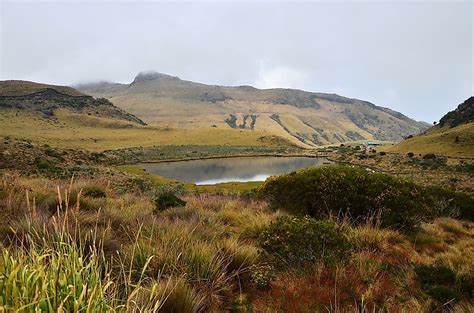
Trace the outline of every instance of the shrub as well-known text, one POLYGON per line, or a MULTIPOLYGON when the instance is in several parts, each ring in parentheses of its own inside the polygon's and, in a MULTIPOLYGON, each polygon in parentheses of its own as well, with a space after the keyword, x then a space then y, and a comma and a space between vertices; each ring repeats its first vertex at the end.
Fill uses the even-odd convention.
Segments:
POLYGON ((470 299, 474 299, 474 276, 471 275, 473 274, 463 274, 458 278, 459 282, 461 291, 467 295, 470 299))
POLYGON ((452 269, 444 265, 434 264, 436 265, 417 265, 414 269, 419 281, 421 282, 422 289, 429 295, 443 304, 453 300, 455 301, 461 299, 461 293, 459 289, 461 285, 458 281, 456 274, 452 269))
POLYGON ((155 213, 174 207, 185 206, 187 202, 179 197, 184 193, 184 188, 180 185, 175 186, 171 185, 164 185, 154 190, 152 197, 153 201, 155 205, 154 212, 155 213))
POLYGON ((456 273, 450 268, 444 265, 427 265, 423 264, 415 266, 415 272, 422 283, 426 285, 451 285, 455 284, 456 278, 456 273))
POLYGON ((461 295, 459 291, 453 288, 442 286, 435 286, 426 290, 427 294, 429 295, 440 302, 440 303, 444 304, 450 301, 456 301, 460 299, 461 295))
POLYGON ((386 152, 382 151, 380 152, 379 153, 380 156, 385 156, 386 154, 386 152))
POLYGON ((360 168, 344 167, 315 167, 268 179, 259 191, 270 203, 274 208, 282 208, 291 214, 309 215, 316 218, 325 218, 332 214, 346 214, 356 221, 360 221, 364 218, 379 216, 382 226, 394 226, 412 229, 421 221, 432 216, 432 199, 425 194, 424 188, 413 183, 391 175, 376 173, 372 173, 360 168))
POLYGON ((435 159, 436 157, 436 155, 432 153, 428 153, 428 154, 423 155, 423 159, 435 159))
POLYGON ((274 268, 270 265, 258 265, 260 266, 255 266, 252 268, 251 275, 251 279, 254 285, 259 289, 265 289, 269 287, 271 282, 274 278, 275 277, 275 273, 274 268))
POLYGON ((303 217, 298 217, 282 216, 263 229, 258 239, 258 243, 265 253, 286 264, 310 262, 319 260, 328 261, 334 261, 344 256, 349 248, 349 242, 342 230, 334 223, 330 221, 319 221, 307 216, 303 217))
POLYGON ((102 198, 106 197, 106 193, 104 189, 98 186, 88 186, 90 187, 86 187, 83 191, 84 196, 86 196, 94 198, 102 198))
POLYGON ((413 152, 409 152, 408 151, 407 156, 410 158, 414 157, 414 153, 413 152))
POLYGON ((434 202, 433 206, 437 211, 437 215, 442 216, 452 217, 464 219, 474 221, 474 198, 464 193, 456 192, 451 190, 445 189, 438 187, 426 187, 426 193, 434 202))

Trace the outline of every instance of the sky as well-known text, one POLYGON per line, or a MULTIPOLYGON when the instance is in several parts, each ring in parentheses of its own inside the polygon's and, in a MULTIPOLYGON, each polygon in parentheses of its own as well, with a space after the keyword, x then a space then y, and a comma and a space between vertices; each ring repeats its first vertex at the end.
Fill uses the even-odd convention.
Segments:
POLYGON ((318 92, 336 93, 344 96, 366 100, 401 112, 415 119, 430 122, 437 120, 473 94, 474 88, 473 41, 474 1, 469 1, 324 1, 268 1, 172 2, 150 1, 142 2, 120 1, 0 1, 0 80, 15 79, 66 85, 98 81, 131 82, 139 71, 154 70, 188 80, 219 85, 252 85, 259 88, 286 87, 318 92))

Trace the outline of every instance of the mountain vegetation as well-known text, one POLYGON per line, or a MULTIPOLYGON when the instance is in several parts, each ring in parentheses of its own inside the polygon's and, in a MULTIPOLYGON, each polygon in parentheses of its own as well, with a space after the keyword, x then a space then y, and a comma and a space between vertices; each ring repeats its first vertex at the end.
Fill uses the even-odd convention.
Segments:
POLYGON ((83 94, 72 88, 61 86, 55 86, 23 81, 0 81, 0 109, 24 110, 38 112, 47 117, 54 117, 55 113, 54 111, 58 109, 66 109, 72 112, 82 114, 91 115, 99 117, 112 118, 137 124, 146 125, 143 121, 113 105, 108 99, 94 99, 93 97, 83 94))
POLYGON ((407 153, 427 154, 431 153, 454 157, 459 157, 470 158, 474 157, 474 97, 470 97, 454 110, 448 113, 440 119, 439 123, 419 135, 413 136, 403 141, 392 147, 388 148, 388 152, 407 153))
MULTIPOLYGON (((295 145, 283 138, 260 131, 253 131, 240 128, 216 129, 211 127, 194 129, 163 127, 165 126, 148 126, 139 118, 122 110, 105 98, 94 98, 69 87, 49 85, 23 81, 0 81, 0 135, 13 139, 32 140, 36 143, 46 144, 52 147, 67 149, 72 148, 100 152, 106 150, 111 150, 129 148, 138 148, 139 153, 149 155, 143 148, 149 148, 160 156, 167 154, 155 146, 191 145, 204 146, 214 146, 215 153, 219 154, 219 146, 227 146, 224 150, 226 155, 231 154, 231 146, 236 148, 234 154, 237 154, 246 147, 278 148, 285 147, 292 149, 295 145)), ((202 150, 198 147, 190 151, 202 150)))
POLYGON ((296 144, 307 147, 359 140, 397 141, 406 136, 417 134, 426 129, 428 124, 415 121, 398 112, 378 106, 366 101, 348 98, 333 94, 316 93, 290 89, 259 89, 249 86, 232 87, 209 85, 183 80, 177 77, 155 72, 142 72, 137 75, 131 84, 121 84, 104 82, 79 85, 75 88, 85 93, 98 97, 105 97, 121 108, 134 114, 148 123, 185 128, 203 128, 216 127, 220 129, 235 128, 262 131, 285 138, 296 144))

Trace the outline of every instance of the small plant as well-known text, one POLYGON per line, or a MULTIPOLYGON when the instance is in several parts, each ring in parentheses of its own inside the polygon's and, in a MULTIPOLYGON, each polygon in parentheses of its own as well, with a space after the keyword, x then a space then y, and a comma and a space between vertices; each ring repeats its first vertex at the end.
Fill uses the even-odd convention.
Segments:
POLYGON ((423 155, 423 159, 435 159, 436 157, 436 155, 432 153, 428 153, 428 154, 423 155))
POLYGON ((265 228, 262 231, 258 239, 259 246, 269 255, 277 259, 277 261, 289 264, 311 262, 319 260, 328 261, 334 261, 344 256, 349 251, 349 242, 342 230, 334 223, 330 221, 322 221, 316 220, 307 216, 301 217, 282 216, 265 228))
POLYGON ((408 151, 407 156, 410 158, 414 157, 414 153, 413 152, 409 152, 408 151))
POLYGON ((83 191, 84 196, 86 196, 94 198, 102 198, 106 197, 106 193, 104 189, 98 186, 88 186, 90 187, 86 187, 83 191))
POLYGON ((270 285, 271 281, 273 280, 275 276, 275 272, 274 268, 270 265, 260 265, 252 267, 251 272, 251 280, 255 286, 259 289, 267 289, 270 285))
POLYGON ((152 195, 152 199, 155 205, 154 214, 170 208, 182 206, 186 206, 186 201, 180 198, 184 194, 185 190, 182 185, 164 185, 154 190, 152 195))

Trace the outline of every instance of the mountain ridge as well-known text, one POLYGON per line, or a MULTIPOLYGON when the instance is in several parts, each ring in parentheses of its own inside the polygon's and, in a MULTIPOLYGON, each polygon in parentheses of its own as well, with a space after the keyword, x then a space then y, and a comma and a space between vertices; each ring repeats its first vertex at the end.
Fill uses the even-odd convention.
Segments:
POLYGON ((210 85, 184 80, 178 77, 153 71, 139 72, 130 84, 125 84, 106 82, 83 84, 74 86, 80 91, 93 96, 107 98, 119 107, 141 118, 149 123, 181 128, 211 127, 222 128, 236 128, 244 130, 259 130, 283 137, 295 143, 308 147, 341 143, 349 141, 360 140, 398 141, 404 137, 422 132, 427 128, 427 123, 415 121, 399 112, 362 100, 342 96, 335 94, 321 93, 285 88, 259 89, 248 85, 236 86, 228 86, 210 85), (252 116, 252 124, 247 120, 252 116))
POLYGON ((46 118, 54 118, 56 109, 66 109, 73 113, 77 113, 105 118, 110 118, 135 123, 141 125, 146 125, 143 121, 135 116, 126 112, 115 106, 108 100, 104 98, 95 98, 80 92, 75 89, 70 87, 44 84, 26 81, 12 80, 0 81, 0 108, 22 110, 39 113, 46 118))

